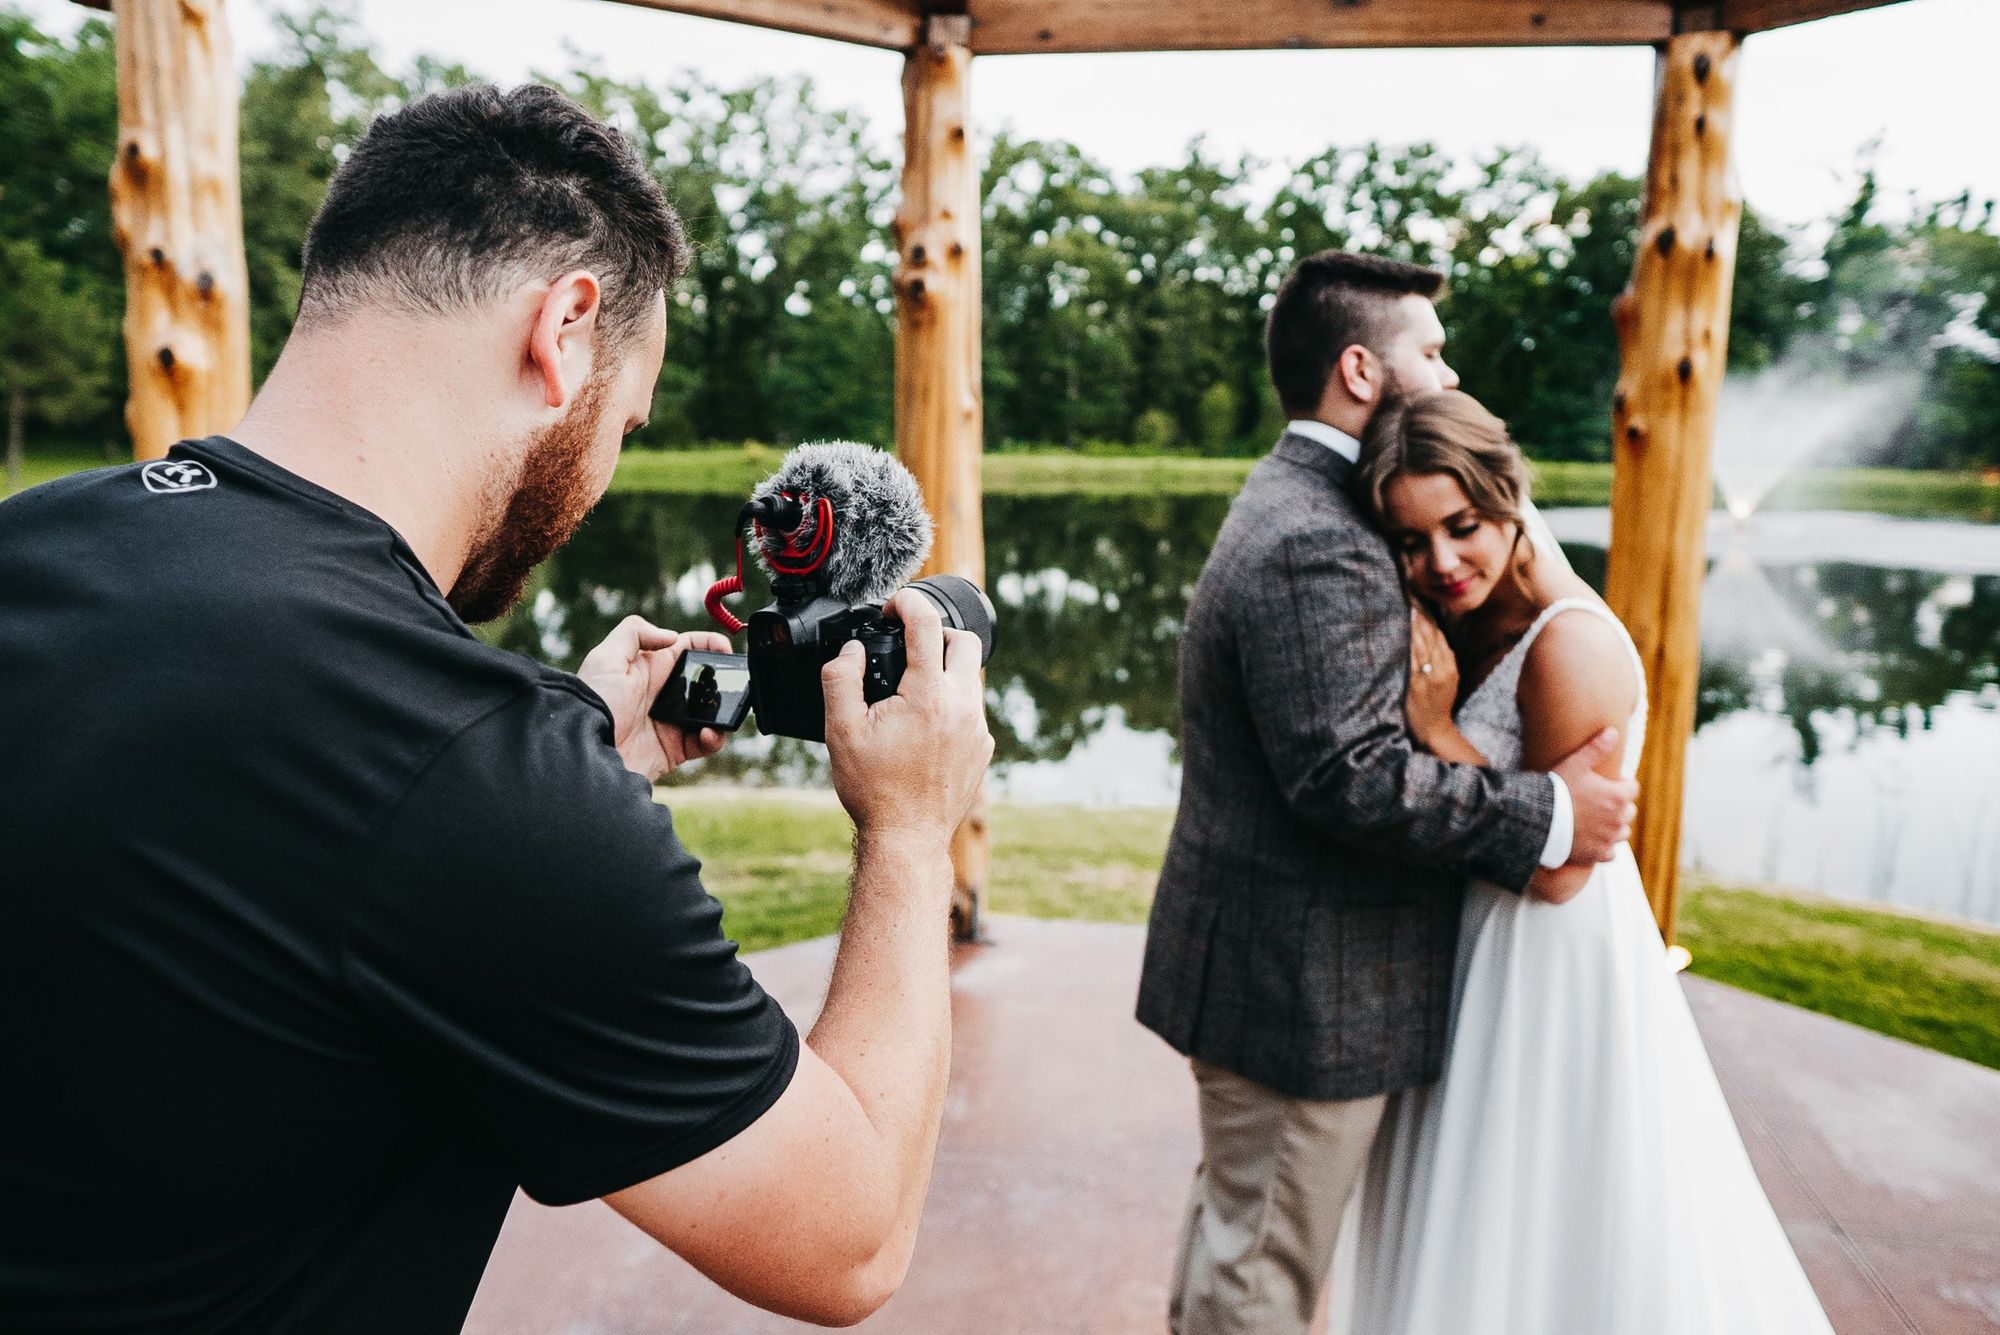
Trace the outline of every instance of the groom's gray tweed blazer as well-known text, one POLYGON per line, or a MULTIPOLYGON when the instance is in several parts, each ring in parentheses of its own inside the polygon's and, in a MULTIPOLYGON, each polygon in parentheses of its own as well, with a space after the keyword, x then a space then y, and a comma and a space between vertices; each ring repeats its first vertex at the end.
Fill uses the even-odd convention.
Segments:
POLYGON ((1549 778, 1447 765, 1412 748, 1405 721, 1411 616, 1391 553, 1348 490, 1355 467, 1326 446, 1289 432, 1254 470, 1229 512, 1194 593, 1180 650, 1183 776, 1180 805, 1151 915, 1137 1017, 1176 1049, 1293 1097, 1351 1099, 1436 1080, 1445 1050, 1459 916, 1467 877, 1521 890, 1534 872, 1553 817, 1549 778))

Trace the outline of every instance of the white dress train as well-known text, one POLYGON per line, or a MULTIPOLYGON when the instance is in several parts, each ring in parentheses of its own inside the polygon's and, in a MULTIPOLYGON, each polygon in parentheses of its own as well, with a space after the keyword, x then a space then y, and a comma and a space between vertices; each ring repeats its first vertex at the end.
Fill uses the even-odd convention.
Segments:
MULTIPOLYGON (((1629 848, 1621 848, 1572 901, 1556 906, 1475 882, 1467 893, 1457 956, 1452 1040, 1439 1083, 1393 1096, 1337 1257, 1331 1295, 1334 1335, 1831 1335, 1831 1328, 1753 1171, 1665 952, 1629 848)), ((1553 603, 1459 710, 1459 727, 1500 768, 1520 766, 1522 729, 1515 689, 1529 645, 1553 617, 1572 610, 1618 621, 1594 598, 1553 603)), ((1626 732, 1625 771, 1634 772, 1644 731, 1644 700, 1626 732)))

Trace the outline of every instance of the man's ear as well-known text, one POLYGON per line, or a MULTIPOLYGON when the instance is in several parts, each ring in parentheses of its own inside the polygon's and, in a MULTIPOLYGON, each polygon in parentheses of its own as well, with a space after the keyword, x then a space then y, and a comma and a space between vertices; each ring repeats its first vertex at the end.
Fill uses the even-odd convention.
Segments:
POLYGON ((534 316, 527 353, 529 369, 542 385, 544 405, 552 409, 564 408, 589 377, 593 364, 596 331, 601 311, 601 288, 597 276, 586 269, 569 272, 550 284, 534 316))
POLYGON ((1335 377, 1354 401, 1373 406, 1381 396, 1383 380, 1380 364, 1373 354, 1360 344, 1351 344, 1342 350, 1336 363, 1335 377))

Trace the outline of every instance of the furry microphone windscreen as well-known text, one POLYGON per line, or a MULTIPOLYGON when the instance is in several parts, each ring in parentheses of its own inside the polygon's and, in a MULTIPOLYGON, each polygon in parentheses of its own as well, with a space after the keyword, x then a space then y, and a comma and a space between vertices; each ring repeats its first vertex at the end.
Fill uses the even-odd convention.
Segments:
MULTIPOLYGON (((817 533, 816 500, 823 497, 831 503, 834 514, 834 542, 821 571, 829 597, 851 604, 881 602, 908 583, 931 551, 933 526, 915 478, 893 455, 856 442, 829 442, 801 445, 788 454, 778 471, 754 491, 756 500, 786 492, 804 502, 807 515, 797 535, 800 547, 810 547, 817 533)), ((770 574, 769 553, 782 550, 780 535, 769 533, 757 544, 757 557, 770 574)))

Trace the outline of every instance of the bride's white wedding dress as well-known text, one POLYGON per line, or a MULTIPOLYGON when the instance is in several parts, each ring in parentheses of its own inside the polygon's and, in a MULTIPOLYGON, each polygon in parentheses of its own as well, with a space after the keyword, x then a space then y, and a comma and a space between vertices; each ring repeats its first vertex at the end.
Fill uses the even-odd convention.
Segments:
MULTIPOLYGON (((1344 1335, 1831 1335, 1831 1329, 1750 1164, 1661 941, 1629 848, 1621 848, 1573 900, 1558 906, 1477 883, 1467 893, 1457 958, 1452 1043, 1438 1084, 1393 1096, 1347 1228, 1332 1284, 1333 1330, 1344 1335)), ((1552 604, 1460 708, 1457 724, 1497 768, 1520 767, 1523 729, 1516 693, 1523 660, 1542 627, 1562 613, 1615 617, 1594 599, 1572 598, 1552 604)), ((1644 699, 1625 733, 1625 772, 1634 772, 1644 731, 1644 699)))

